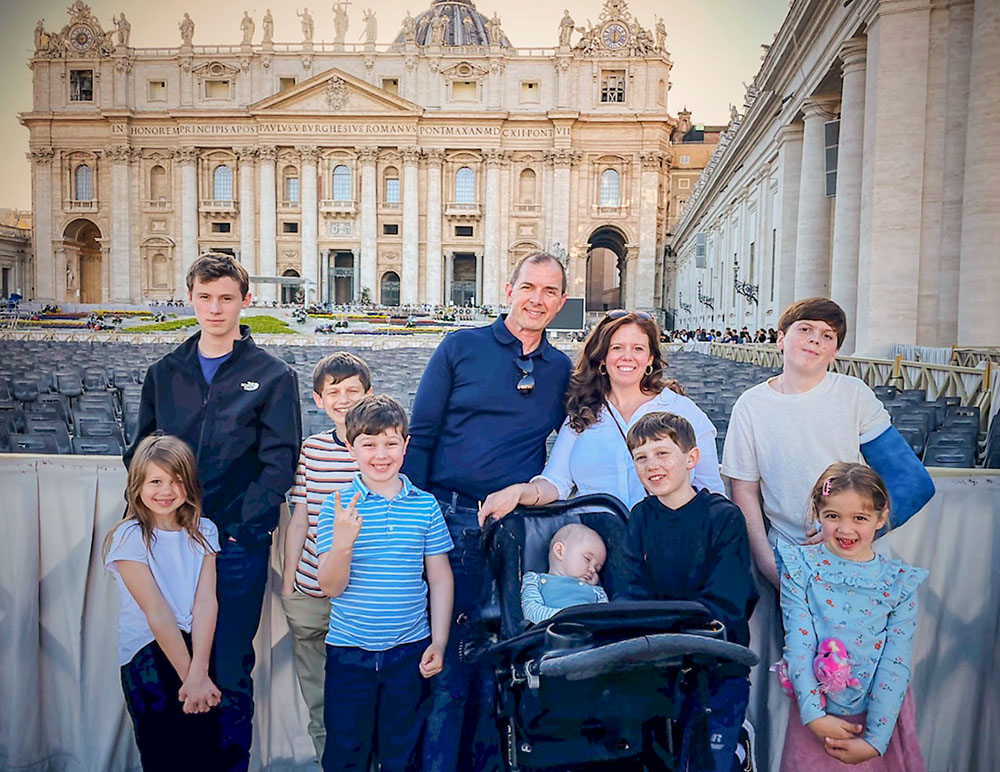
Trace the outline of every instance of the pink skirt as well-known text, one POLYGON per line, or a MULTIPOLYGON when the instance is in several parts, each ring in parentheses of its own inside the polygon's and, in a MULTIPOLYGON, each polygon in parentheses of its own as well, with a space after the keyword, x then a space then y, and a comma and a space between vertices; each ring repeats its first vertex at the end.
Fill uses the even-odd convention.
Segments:
MULTIPOLYGON (((855 765, 846 764, 828 755, 818 738, 802 724, 796 700, 792 697, 780 768, 780 772, 889 772, 927 772, 917 738, 914 702, 911 691, 907 689, 894 730, 884 755, 855 765)), ((865 725, 865 714, 854 716, 843 716, 846 720, 865 725)))

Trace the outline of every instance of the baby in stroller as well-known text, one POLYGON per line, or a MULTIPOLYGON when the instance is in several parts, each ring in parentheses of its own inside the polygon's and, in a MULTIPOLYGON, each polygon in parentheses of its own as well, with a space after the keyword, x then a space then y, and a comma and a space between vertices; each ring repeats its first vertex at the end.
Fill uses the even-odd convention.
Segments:
POLYGON ((598 582, 600 572, 606 560, 607 550, 598 532, 579 523, 570 523, 563 526, 555 533, 549 546, 548 573, 526 572, 522 580, 521 595, 522 612, 526 621, 538 623, 550 618, 564 608, 576 605, 608 602, 607 594, 598 582))

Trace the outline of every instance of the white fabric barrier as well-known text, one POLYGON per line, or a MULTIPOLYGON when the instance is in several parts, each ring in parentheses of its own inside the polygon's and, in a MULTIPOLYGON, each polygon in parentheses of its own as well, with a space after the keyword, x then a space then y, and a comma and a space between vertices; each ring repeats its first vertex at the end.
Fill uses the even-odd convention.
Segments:
MULTIPOLYGON (((116 660, 118 593, 100 558, 101 539, 122 515, 125 474, 119 459, 100 457, 52 457, 0 455, 3 539, 0 554, 0 769, 138 770, 138 757, 122 696, 116 660)), ((995 687, 1000 669, 997 641, 1000 619, 1000 472, 951 474, 934 469, 938 495, 911 523, 887 537, 886 547, 904 560, 932 569, 920 595, 921 610, 914 650, 913 690, 917 701, 919 732, 930 772, 983 772, 994 769, 1000 754, 1000 694, 995 687)), ((314 770, 305 709, 294 677, 291 642, 278 597, 280 536, 273 547, 270 585, 257 640, 255 737, 252 770, 314 770)), ((780 750, 784 694, 773 687, 761 696, 775 708, 759 713, 758 735, 771 738, 773 759, 780 750)))

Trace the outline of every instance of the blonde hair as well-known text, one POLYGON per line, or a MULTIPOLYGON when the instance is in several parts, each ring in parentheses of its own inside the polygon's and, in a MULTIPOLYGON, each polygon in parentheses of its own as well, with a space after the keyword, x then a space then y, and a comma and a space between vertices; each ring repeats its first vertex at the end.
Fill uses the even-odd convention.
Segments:
POLYGON ((201 547, 207 552, 212 549, 200 529, 202 491, 197 472, 197 462, 189 446, 178 437, 157 434, 146 437, 139 443, 129 466, 126 491, 127 510, 125 518, 114 527, 104 539, 102 551, 105 559, 110 549, 114 533, 125 523, 136 522, 140 528, 146 548, 150 549, 154 536, 155 519, 153 515, 141 500, 141 490, 146 478, 149 465, 155 464, 180 483, 184 500, 175 512, 176 522, 201 547))
MULTIPOLYGON (((805 522, 807 528, 818 519, 818 515, 825 498, 846 491, 853 491, 867 498, 878 515, 886 511, 889 504, 888 492, 882 479, 874 470, 864 464, 845 462, 838 462, 829 466, 821 475, 813 487, 809 497, 809 502, 805 522)), ((889 521, 886 516, 886 528, 889 521)))

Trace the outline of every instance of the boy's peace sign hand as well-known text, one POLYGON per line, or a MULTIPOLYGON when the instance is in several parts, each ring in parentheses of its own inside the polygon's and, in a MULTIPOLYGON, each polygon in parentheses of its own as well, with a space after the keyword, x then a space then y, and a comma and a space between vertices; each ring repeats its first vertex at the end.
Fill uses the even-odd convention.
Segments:
POLYGON ((362 518, 357 512, 356 506, 360 498, 360 492, 355 493, 347 506, 343 508, 340 490, 334 493, 334 518, 333 541, 341 546, 352 546, 358 537, 362 523, 362 518))

